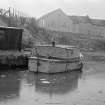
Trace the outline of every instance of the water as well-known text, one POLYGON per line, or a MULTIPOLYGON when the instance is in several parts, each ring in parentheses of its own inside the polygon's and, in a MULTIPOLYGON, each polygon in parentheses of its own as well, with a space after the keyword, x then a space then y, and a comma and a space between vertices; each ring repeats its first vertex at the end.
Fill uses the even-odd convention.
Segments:
POLYGON ((0 105, 105 105, 105 64, 89 62, 89 63, 86 64, 83 69, 83 72, 75 71, 67 73, 53 74, 46 74, 40 73, 42 74, 37 74, 32 72, 24 71, 10 71, 12 70, 5 71, 1 71, 0 74, 0 105))

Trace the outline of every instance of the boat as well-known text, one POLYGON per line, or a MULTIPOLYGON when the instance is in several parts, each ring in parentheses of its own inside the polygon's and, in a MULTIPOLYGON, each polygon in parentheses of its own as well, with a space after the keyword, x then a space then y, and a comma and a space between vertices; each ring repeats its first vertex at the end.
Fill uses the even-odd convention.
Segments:
POLYGON ((39 72, 46 73, 53 73, 66 72, 74 70, 82 70, 83 64, 82 60, 83 56, 80 52, 80 50, 75 46, 60 45, 56 45, 52 44, 54 45, 40 45, 36 46, 32 49, 31 54, 28 59, 28 67, 29 71, 39 72))
POLYGON ((71 72, 57 73, 50 74, 46 73, 39 73, 27 72, 27 83, 29 84, 33 84, 35 86, 35 90, 37 93, 46 94, 50 96, 56 95, 67 94, 76 90, 78 86, 78 81, 81 77, 82 73, 81 71, 69 71, 71 72))

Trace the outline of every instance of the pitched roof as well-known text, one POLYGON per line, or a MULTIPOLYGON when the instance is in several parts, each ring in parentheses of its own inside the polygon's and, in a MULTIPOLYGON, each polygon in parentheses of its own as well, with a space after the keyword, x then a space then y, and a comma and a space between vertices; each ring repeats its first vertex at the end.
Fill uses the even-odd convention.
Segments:
POLYGON ((42 18, 47 17, 45 16, 50 16, 55 13, 64 15, 65 17, 69 17, 66 19, 71 19, 72 20, 74 24, 85 23, 89 23, 93 25, 100 26, 104 26, 105 28, 105 20, 97 19, 91 19, 88 15, 86 16, 78 16, 72 15, 74 16, 67 16, 60 8, 58 9, 57 9, 44 15, 40 18, 37 20, 37 21, 41 19, 42 18))
POLYGON ((44 15, 37 20, 41 20, 39 19, 46 17, 47 15, 47 17, 55 13, 60 14, 64 14, 62 15, 68 16, 59 8, 55 10, 48 13, 44 15))

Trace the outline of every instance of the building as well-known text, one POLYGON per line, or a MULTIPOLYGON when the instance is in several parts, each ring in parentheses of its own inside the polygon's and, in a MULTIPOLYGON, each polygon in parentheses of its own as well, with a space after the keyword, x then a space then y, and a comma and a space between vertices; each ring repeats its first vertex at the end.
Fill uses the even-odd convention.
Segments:
POLYGON ((37 20, 39 26, 46 29, 54 31, 68 32, 77 33, 85 34, 96 35, 101 35, 105 36, 105 20, 97 19, 92 19, 88 16, 69 16, 64 13, 61 9, 57 9, 57 10, 51 12, 43 16, 37 20))
POLYGON ((39 26, 44 28, 47 29, 54 31, 52 30, 57 31, 71 32, 72 31, 71 26, 72 28, 73 21, 68 18, 70 17, 66 16, 66 14, 60 9, 58 9, 54 11, 45 15, 38 19, 38 21, 37 21, 39 26))
POLYGON ((15 28, 11 27, 6 27, 0 26, 0 50, 21 50, 22 35, 22 33, 23 29, 17 28, 13 27, 15 28))

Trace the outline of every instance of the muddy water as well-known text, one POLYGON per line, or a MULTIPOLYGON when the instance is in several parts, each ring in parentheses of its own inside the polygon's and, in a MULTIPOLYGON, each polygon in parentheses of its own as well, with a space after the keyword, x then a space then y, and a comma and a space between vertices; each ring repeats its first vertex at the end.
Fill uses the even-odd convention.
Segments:
POLYGON ((10 71, 12 70, 5 71, 1 71, 0 74, 0 105, 105 105, 105 63, 101 63, 89 62, 84 65, 83 72, 75 71, 66 73, 54 74, 36 74, 32 72, 24 71, 10 71))

